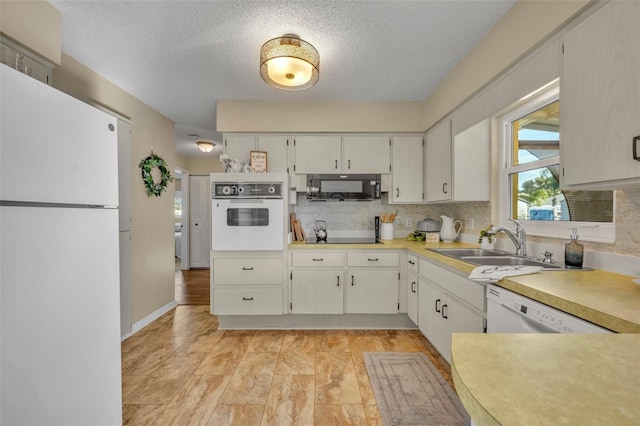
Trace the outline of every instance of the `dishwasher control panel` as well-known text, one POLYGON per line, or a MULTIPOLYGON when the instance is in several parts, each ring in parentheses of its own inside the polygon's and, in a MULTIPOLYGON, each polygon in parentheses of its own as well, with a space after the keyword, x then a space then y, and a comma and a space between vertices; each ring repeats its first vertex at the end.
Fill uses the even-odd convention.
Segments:
POLYGON ((488 315, 487 313, 488 332, 506 332, 525 333, 529 332, 566 333, 610 333, 611 331, 549 306, 497 286, 489 285, 487 289, 488 315))

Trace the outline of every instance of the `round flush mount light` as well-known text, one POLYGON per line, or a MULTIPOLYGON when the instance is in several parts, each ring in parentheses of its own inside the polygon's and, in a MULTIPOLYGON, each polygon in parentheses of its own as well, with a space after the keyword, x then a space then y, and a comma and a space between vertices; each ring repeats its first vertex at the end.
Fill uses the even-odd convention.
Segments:
POLYGON ((319 54, 315 47, 293 34, 286 34, 281 37, 275 38, 268 41, 262 46, 260 53, 260 73, 265 82, 274 87, 285 90, 303 90, 313 86, 319 81, 319 54))
POLYGON ((207 153, 211 152, 214 148, 214 143, 207 141, 198 141, 196 143, 201 151, 205 153, 207 153))

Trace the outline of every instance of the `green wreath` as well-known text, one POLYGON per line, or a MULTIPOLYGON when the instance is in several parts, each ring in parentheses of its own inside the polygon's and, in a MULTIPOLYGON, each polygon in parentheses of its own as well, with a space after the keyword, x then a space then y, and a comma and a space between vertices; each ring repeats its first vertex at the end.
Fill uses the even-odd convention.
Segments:
POLYGON ((166 191, 167 184, 174 181, 174 178, 172 177, 165 160, 153 153, 153 150, 150 155, 139 163, 142 173, 142 178, 146 188, 146 192, 149 197, 153 195, 157 197, 160 196, 163 191, 166 191), (152 172, 153 168, 158 168, 161 173, 161 181, 156 184, 153 179, 152 172))

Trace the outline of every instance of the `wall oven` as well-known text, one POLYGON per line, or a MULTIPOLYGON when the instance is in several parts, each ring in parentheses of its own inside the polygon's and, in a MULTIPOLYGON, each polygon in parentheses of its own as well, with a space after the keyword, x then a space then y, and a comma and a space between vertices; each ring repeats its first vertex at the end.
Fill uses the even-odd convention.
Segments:
POLYGON ((212 182, 212 251, 279 251, 284 249, 284 215, 283 182, 252 182, 245 181, 241 182, 212 182))

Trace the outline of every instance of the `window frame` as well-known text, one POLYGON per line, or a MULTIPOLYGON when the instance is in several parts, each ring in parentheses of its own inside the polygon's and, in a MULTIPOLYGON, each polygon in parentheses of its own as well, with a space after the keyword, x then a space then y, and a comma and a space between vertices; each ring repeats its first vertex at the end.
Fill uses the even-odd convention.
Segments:
MULTIPOLYGON (((500 166, 499 191, 499 220, 502 225, 515 231, 515 225, 507 219, 511 218, 512 206, 512 181, 509 177, 515 173, 552 165, 560 165, 560 155, 513 166, 511 160, 513 156, 513 147, 511 123, 543 107, 560 99, 559 86, 559 81, 557 80, 524 97, 497 117, 500 166)), ((568 239, 572 228, 577 228, 581 240, 602 243, 615 243, 615 221, 616 195, 614 190, 613 201, 612 222, 553 221, 524 220, 516 219, 526 230, 527 235, 553 238, 568 239)), ((561 182, 559 190, 563 190, 561 182)))

